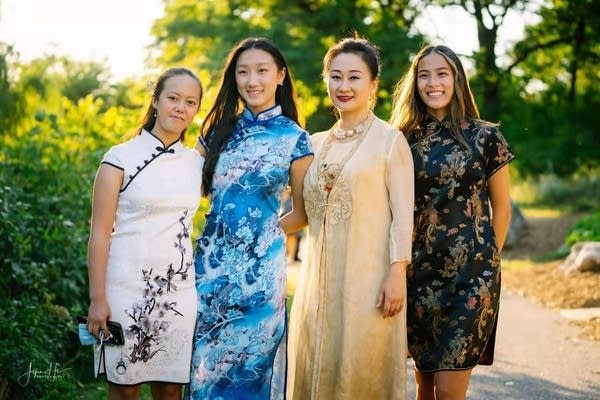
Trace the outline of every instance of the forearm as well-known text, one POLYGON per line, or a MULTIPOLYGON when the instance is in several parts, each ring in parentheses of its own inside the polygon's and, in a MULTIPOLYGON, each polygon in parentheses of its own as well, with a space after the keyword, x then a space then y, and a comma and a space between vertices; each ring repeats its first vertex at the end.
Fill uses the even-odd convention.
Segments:
POLYGON ((301 212, 297 210, 293 210, 285 215, 280 219, 281 225, 283 230, 286 235, 293 233, 307 226, 308 222, 307 217, 305 212, 301 212))
POLYGON ((91 302, 106 300, 106 268, 110 243, 110 237, 100 237, 97 235, 92 234, 88 246, 88 266, 89 288, 89 296, 91 302))
POLYGON ((503 248, 510 224, 511 216, 511 211, 510 207, 503 208, 499 209, 494 209, 492 215, 492 225, 494 232, 499 253, 503 248))

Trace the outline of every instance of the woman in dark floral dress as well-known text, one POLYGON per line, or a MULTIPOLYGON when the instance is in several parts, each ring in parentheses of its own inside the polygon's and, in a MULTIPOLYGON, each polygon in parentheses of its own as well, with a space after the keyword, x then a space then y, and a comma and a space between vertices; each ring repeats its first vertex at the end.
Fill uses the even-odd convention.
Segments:
POLYGON ((492 356, 500 293, 500 252, 503 246, 510 219, 509 175, 508 164, 514 157, 506 141, 494 124, 481 120, 462 65, 455 53, 446 46, 427 46, 417 54, 409 70, 401 80, 396 89, 391 123, 405 134, 411 147, 415 169, 415 211, 412 264, 408 271, 407 312, 408 349, 415 362, 415 377, 417 385, 417 399, 465 399, 472 368, 479 363, 489 364, 492 356))

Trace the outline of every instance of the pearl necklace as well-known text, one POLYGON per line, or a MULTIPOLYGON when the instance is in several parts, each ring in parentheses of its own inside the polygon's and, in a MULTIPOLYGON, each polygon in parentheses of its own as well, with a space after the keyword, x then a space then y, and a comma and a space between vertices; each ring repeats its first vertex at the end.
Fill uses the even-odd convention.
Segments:
POLYGON ((348 130, 341 129, 341 120, 338 121, 331 131, 333 135, 336 139, 341 140, 352 137, 356 134, 361 134, 369 124, 373 118, 372 118, 374 114, 370 113, 365 120, 358 124, 352 129, 348 130))

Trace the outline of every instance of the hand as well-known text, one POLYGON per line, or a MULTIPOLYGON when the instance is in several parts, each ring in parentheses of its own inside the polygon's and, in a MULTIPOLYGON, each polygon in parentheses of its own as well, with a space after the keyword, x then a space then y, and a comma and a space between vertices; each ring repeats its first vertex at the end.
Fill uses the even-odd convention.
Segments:
POLYGON ((383 284, 378 298, 377 307, 380 308, 383 318, 393 317, 403 309, 405 303, 406 293, 406 262, 396 262, 391 266, 386 279, 383 284))
POLYGON ((92 301, 88 310, 87 328, 89 332, 98 337, 100 330, 103 330, 105 333, 108 332, 107 321, 110 319, 111 313, 110 307, 105 299, 101 301, 92 301))

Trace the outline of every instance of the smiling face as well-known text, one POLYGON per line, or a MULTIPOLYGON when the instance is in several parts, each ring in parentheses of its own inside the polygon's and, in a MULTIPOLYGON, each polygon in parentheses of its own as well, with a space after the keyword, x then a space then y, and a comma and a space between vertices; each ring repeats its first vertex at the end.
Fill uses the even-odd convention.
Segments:
POLYGON ((151 132, 162 139, 173 138, 178 138, 185 129, 190 125, 199 109, 201 94, 201 87, 197 80, 186 74, 179 74, 168 78, 164 83, 164 87, 158 98, 153 101, 153 105, 156 110, 156 122, 151 132))
POLYGON ((454 91, 454 75, 451 66, 443 56, 435 52, 432 52, 420 60, 417 69, 417 87, 419 95, 426 107, 428 113, 440 121, 444 119, 448 113, 448 108, 451 102, 454 91))
POLYGON ((370 101, 375 92, 377 85, 377 81, 371 77, 370 71, 364 60, 359 55, 352 53, 347 52, 339 54, 333 58, 325 77, 329 97, 333 104, 341 114, 363 114, 370 109, 370 101))
POLYGON ((282 84, 285 77, 285 69, 279 69, 271 55, 267 52, 263 50, 253 48, 245 51, 239 55, 236 65, 235 75, 238 92, 244 100, 248 108, 256 115, 275 106, 276 102, 276 92, 278 85, 282 84))

